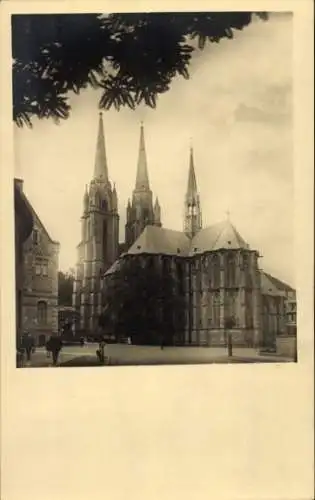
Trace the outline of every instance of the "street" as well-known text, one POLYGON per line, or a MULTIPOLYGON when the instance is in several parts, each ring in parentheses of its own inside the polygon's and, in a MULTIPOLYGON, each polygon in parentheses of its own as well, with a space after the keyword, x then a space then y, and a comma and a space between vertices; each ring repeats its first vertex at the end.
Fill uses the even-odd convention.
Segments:
MULTIPOLYGON (((255 349, 249 348, 233 347, 233 356, 229 359, 226 347, 166 347, 162 350, 159 346, 141 346, 122 344, 107 344, 105 351, 108 360, 105 366, 140 365, 158 365, 224 363, 286 362, 291 361, 290 359, 274 355, 261 355, 255 349)), ((96 366, 100 366, 96 353, 99 344, 91 343, 83 347, 79 346, 64 346, 59 357, 58 366, 62 367, 73 366, 81 367, 96 366)), ((47 367, 52 366, 52 357, 48 358, 45 348, 37 348, 31 359, 30 363, 25 365, 25 367, 47 367)))

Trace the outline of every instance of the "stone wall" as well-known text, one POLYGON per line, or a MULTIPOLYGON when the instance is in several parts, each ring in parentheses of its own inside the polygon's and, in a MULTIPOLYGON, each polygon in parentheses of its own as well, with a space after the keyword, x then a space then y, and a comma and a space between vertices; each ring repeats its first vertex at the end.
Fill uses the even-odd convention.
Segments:
POLYGON ((34 226, 31 234, 24 244, 23 248, 24 264, 24 283, 23 292, 22 315, 23 331, 29 331, 35 338, 37 343, 43 342, 44 336, 46 340, 50 335, 58 333, 58 278, 59 256, 59 244, 51 239, 46 230, 34 212, 34 226))

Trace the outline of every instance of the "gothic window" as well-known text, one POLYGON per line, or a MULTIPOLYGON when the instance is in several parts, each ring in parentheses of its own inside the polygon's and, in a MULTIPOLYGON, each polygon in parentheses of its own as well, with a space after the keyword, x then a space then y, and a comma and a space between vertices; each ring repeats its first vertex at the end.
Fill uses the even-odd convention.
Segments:
POLYGON ((253 306, 252 293, 250 292, 246 292, 245 297, 245 314, 246 324, 246 328, 252 328, 253 326, 253 306))
POLYGON ((40 325, 44 325, 47 324, 47 303, 44 301, 39 301, 37 305, 37 316, 38 322, 40 325))
POLYGON ((236 261, 235 257, 233 253, 228 253, 226 257, 226 269, 227 277, 226 282, 227 286, 233 287, 235 286, 236 276, 236 261))
POLYGON ((108 211, 108 205, 106 200, 102 200, 101 203, 101 209, 104 211, 108 211))
POLYGON ((214 254, 212 258, 212 287, 215 288, 219 288, 220 286, 220 259, 218 254, 214 254))
POLYGON ((243 257, 243 266, 245 277, 245 286, 250 287, 252 286, 252 283, 250 269, 250 263, 249 256, 248 254, 244 254, 243 257))
POLYGON ((234 318, 235 316, 235 295, 234 291, 230 291, 228 290, 224 293, 226 293, 225 302, 225 314, 226 318, 234 318))
POLYGON ((212 304, 213 305, 212 312, 213 312, 212 317, 212 322, 213 328, 219 328, 220 326, 220 294, 221 293, 217 292, 213 295, 213 299, 212 304))

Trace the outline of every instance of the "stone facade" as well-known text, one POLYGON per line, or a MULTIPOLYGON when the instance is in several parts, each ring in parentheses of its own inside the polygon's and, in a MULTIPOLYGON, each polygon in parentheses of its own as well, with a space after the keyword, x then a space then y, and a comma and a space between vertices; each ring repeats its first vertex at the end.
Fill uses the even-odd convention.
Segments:
POLYGON ((157 199, 153 207, 153 196, 149 184, 143 126, 141 126, 139 152, 135 189, 132 194, 132 202, 129 201, 126 211, 125 242, 119 245, 119 225, 118 202, 116 189, 109 179, 102 114, 100 114, 99 120, 94 175, 83 196, 83 210, 81 220, 81 240, 77 248, 78 253, 73 293, 73 306, 79 317, 74 325, 74 334, 94 334, 98 329, 98 319, 101 312, 101 295, 102 277, 120 255, 124 251, 138 238, 146 225, 151 224, 161 225, 160 216, 160 207, 157 199))
POLYGON ((18 345, 22 332, 23 334, 23 304, 24 282, 24 260, 23 247, 24 243, 31 233, 33 228, 33 214, 25 200, 23 193, 23 181, 19 179, 14 179, 14 201, 15 223, 15 269, 16 291, 16 340, 18 345))
MULTIPOLYGON (((188 181, 184 201, 183 232, 162 228, 161 209, 157 198, 153 206, 153 196, 150 188, 145 147, 143 126, 141 124, 139 153, 135 187, 132 194, 132 201, 128 200, 124 243, 118 243, 118 227, 117 194, 113 192, 109 182, 102 121, 100 117, 96 167, 94 177, 84 197, 82 223, 82 240, 78 248, 77 278, 74 286, 73 305, 80 314, 81 320, 76 329, 90 333, 97 333, 99 314, 106 308, 105 298, 107 289, 124 262, 133 262, 145 272, 149 264, 173 277, 178 291, 184 298, 185 309, 184 313, 185 321, 178 321, 182 329, 176 333, 175 343, 189 345, 222 345, 226 343, 227 334, 232 335, 233 344, 247 346, 275 345, 275 338, 283 332, 286 321, 285 316, 286 298, 281 287, 286 285, 262 272, 259 265, 259 252, 248 245, 240 235, 229 219, 219 223, 203 228, 201 204, 196 180, 193 151, 190 147, 188 181), (101 205, 104 198, 111 211, 104 212, 101 205), (107 232, 97 232, 105 219, 107 232), (99 201, 93 201, 97 191, 99 201), (109 257, 108 248, 114 249, 109 257)), ((176 324, 176 310, 173 317, 176 324)))
POLYGON ((31 333, 34 337, 37 344, 42 344, 48 339, 50 335, 58 333, 58 274, 59 252, 59 243, 51 239, 45 227, 39 218, 31 204, 23 192, 22 184, 20 181, 20 192, 33 218, 33 227, 31 233, 23 244, 23 285, 22 308, 22 330, 31 333))

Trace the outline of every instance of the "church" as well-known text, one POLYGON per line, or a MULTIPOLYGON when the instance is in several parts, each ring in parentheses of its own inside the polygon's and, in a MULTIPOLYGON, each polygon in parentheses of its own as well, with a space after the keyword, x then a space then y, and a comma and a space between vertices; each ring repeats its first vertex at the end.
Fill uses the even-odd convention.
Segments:
POLYGON ((261 271, 259 263, 260 256, 258 250, 253 248, 243 239, 229 219, 203 227, 201 203, 197 182, 192 147, 189 155, 187 189, 183 197, 184 209, 183 232, 164 228, 161 219, 161 208, 157 197, 153 200, 153 194, 150 187, 143 124, 140 130, 140 139, 135 186, 126 208, 125 241, 119 244, 119 226, 118 197, 115 185, 110 182, 106 155, 102 113, 100 115, 93 177, 83 196, 83 208, 81 220, 81 240, 77 248, 78 254, 73 294, 73 305, 78 313, 79 321, 75 326, 76 330, 91 334, 97 330, 99 317, 104 307, 104 290, 126 262, 135 262, 144 272, 148 265, 175 277, 185 302, 182 330, 173 341, 180 345, 221 345, 226 343, 226 329, 230 330, 234 344, 248 346, 275 345, 276 337, 286 333, 286 306, 289 295, 295 299, 295 291, 288 285, 261 271))

